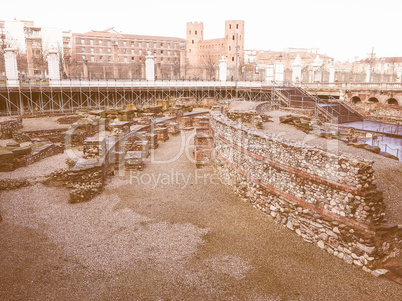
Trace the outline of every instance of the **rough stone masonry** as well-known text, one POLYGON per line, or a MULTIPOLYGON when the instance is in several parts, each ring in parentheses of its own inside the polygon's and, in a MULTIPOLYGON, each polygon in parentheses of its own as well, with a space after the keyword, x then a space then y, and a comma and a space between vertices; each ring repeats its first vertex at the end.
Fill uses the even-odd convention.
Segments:
POLYGON ((319 148, 280 138, 262 131, 250 128, 233 121, 219 112, 211 112, 210 124, 215 147, 214 164, 219 173, 238 195, 272 217, 277 222, 294 231, 306 241, 314 244, 350 264, 354 264, 369 272, 376 269, 381 263, 399 252, 401 243, 397 226, 386 222, 384 211, 385 207, 381 192, 377 190, 376 183, 374 179, 373 162, 351 157, 346 154, 335 154, 319 148))

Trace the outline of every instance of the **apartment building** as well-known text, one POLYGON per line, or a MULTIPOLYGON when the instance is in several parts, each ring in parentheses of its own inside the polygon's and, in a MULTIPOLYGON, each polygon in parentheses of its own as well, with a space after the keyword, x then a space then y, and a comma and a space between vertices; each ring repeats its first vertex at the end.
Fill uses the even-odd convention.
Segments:
POLYGON ((85 62, 83 61, 98 63, 120 63, 145 62, 145 57, 149 52, 153 55, 157 64, 174 64, 180 62, 180 49, 186 41, 183 39, 171 37, 147 36, 143 35, 123 34, 116 31, 112 27, 103 31, 92 31, 85 33, 72 33, 72 58, 78 62, 85 62))
POLYGON ((46 75, 47 65, 46 56, 49 51, 54 50, 59 52, 61 56, 64 56, 64 51, 68 51, 68 46, 64 41, 64 35, 68 35, 68 32, 64 32, 59 28, 55 28, 35 26, 34 21, 16 20, 8 20, 4 21, 0 21, 0 43, 2 49, 9 48, 15 49, 19 54, 18 58, 22 58, 19 62, 19 70, 22 76, 31 78, 36 77, 43 77, 46 75), (27 57, 26 58, 24 63, 23 57, 27 57))

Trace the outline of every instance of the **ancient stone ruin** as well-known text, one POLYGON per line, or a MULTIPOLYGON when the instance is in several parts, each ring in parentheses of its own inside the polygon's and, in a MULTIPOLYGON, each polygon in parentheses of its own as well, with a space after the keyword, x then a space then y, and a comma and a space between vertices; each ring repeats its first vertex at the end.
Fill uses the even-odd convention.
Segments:
POLYGON ((373 161, 353 158, 345 154, 336 154, 314 147, 280 138, 235 122, 219 112, 211 112, 210 124, 214 145, 214 165, 217 171, 240 197, 273 218, 276 222, 284 225, 306 241, 314 244, 348 263, 363 267, 367 271, 374 270, 380 263, 396 254, 399 247, 398 226, 387 222, 385 218, 384 205, 381 192, 377 190, 372 167, 373 161))

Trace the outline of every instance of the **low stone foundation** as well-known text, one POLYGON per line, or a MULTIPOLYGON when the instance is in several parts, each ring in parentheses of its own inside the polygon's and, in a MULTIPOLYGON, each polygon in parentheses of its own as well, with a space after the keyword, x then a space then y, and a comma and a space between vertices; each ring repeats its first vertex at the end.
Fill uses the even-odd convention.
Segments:
POLYGON ((67 172, 67 176, 64 185, 65 186, 73 189, 70 193, 70 198, 69 202, 72 203, 82 202, 91 200, 93 197, 101 193, 104 182, 103 165, 95 160, 94 161, 88 160, 83 160, 78 162, 72 169, 67 172))
POLYGON ((58 145, 48 142, 40 142, 27 146, 21 147, 17 144, 16 146, 12 147, 6 147, 0 149, 0 171, 3 172, 11 171, 23 166, 26 166, 43 159, 63 152, 64 150, 63 146, 58 145))
POLYGON ((18 131, 18 130, 22 128, 22 118, 20 117, 15 117, 17 118, 12 118, 4 120, 0 120, 0 139, 9 139, 13 137, 13 133, 18 131))

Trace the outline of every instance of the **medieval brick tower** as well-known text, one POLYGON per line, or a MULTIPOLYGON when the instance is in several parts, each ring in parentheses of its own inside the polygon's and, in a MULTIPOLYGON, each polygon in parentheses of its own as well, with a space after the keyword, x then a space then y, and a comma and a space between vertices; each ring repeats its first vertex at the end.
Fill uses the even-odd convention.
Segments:
POLYGON ((228 65, 235 66, 236 64, 236 47, 237 45, 238 61, 239 64, 244 61, 244 20, 229 20, 225 22, 225 35, 226 53, 227 61, 228 65))
POLYGON ((187 63, 194 66, 199 64, 198 63, 200 54, 199 53, 200 48, 200 44, 203 40, 203 23, 201 22, 188 22, 187 25, 186 41, 187 47, 186 52, 187 59, 187 63))

